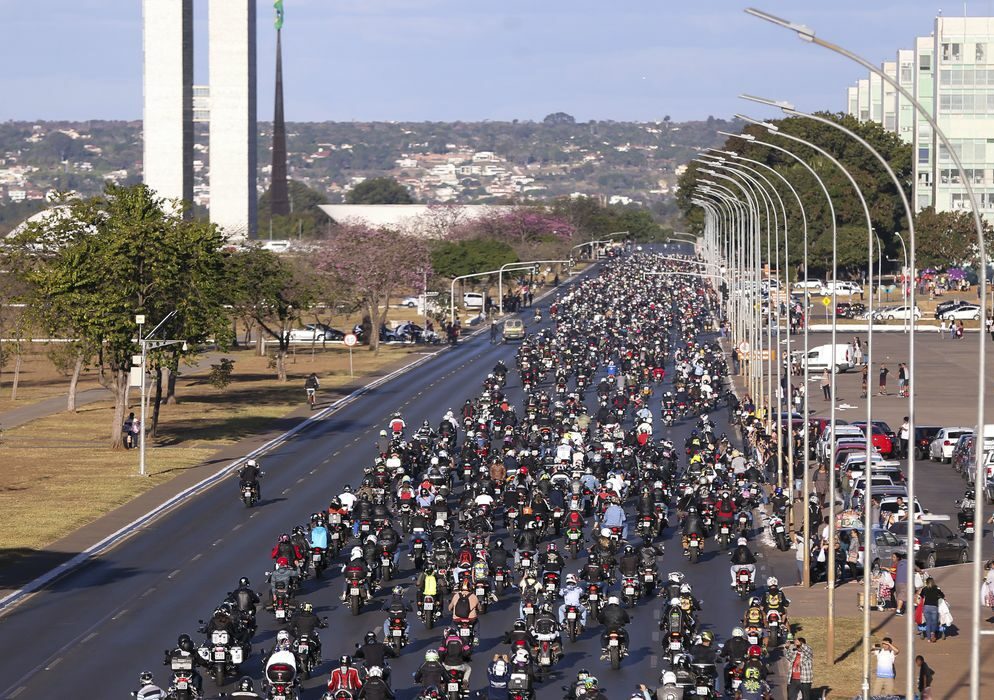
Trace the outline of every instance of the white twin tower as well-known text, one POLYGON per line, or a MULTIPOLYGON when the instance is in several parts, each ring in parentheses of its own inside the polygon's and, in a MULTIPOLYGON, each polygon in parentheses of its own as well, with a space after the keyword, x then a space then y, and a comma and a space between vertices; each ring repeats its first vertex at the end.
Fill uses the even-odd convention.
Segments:
MULTIPOLYGON (((210 218, 233 240, 255 236, 257 215, 256 166, 256 0, 209 0, 209 158, 210 218)), ((143 152, 145 183, 161 197, 194 201, 194 162, 193 0, 143 0, 144 69, 143 152)))

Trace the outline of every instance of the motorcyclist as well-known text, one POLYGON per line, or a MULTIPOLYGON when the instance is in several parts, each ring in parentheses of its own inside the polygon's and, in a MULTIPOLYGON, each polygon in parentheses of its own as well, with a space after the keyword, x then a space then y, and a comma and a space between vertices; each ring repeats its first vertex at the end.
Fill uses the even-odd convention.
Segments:
POLYGON ((763 607, 766 612, 775 611, 780 613, 786 617, 786 609, 790 605, 790 601, 780 588, 776 577, 769 577, 767 580, 767 590, 763 598, 763 607))
POLYGON ((387 658, 397 658, 398 654, 393 647, 378 641, 377 640, 374 632, 370 631, 365 635, 363 644, 356 652, 354 656, 358 659, 364 659, 366 668, 377 667, 383 669, 383 673, 384 679, 389 680, 390 672, 387 663, 387 658))
POLYGON ((534 666, 530 655, 527 649, 521 648, 517 648, 510 659, 509 680, 509 684, 514 684, 514 691, 522 691, 528 695, 532 695, 533 691, 535 674, 534 666), (518 687, 523 684, 515 682, 522 676, 524 677, 524 687, 518 687))
POLYGON ((721 650, 720 657, 728 662, 725 667, 724 672, 724 682, 727 689, 731 684, 731 671, 735 665, 743 663, 746 659, 747 653, 751 645, 745 637, 743 628, 737 626, 732 631, 732 637, 724 645, 723 649, 721 650))
POLYGON ((298 573, 296 569, 291 566, 289 561, 284 557, 277 558, 275 569, 269 574, 270 590, 270 599, 268 607, 272 607, 276 600, 277 592, 281 585, 285 585, 288 594, 292 594, 295 588, 298 577, 298 573))
POLYGON ((474 591, 469 587, 469 582, 464 580, 457 591, 454 592, 448 607, 454 623, 464 622, 468 622, 474 630, 476 626, 480 609, 480 602, 474 591))
POLYGON ((392 596, 390 602, 386 604, 385 609, 387 613, 387 617, 383 624, 383 629, 384 639, 388 638, 390 634, 390 626, 392 618, 399 618, 403 620, 405 625, 404 630, 405 637, 409 638, 410 632, 410 625, 407 619, 407 614, 412 611, 412 607, 404 598, 404 588, 398 585, 392 589, 392 596))
POLYGON ((387 680, 384 676, 384 669, 374 665, 372 666, 367 666, 367 673, 366 680, 359 692, 358 696, 358 700, 392 700, 396 697, 388 684, 387 680))
POLYGON ((667 671, 662 674, 661 680, 661 684, 656 690, 654 696, 656 700, 683 700, 684 696, 684 691, 683 686, 677 685, 677 675, 672 671, 667 671))
POLYGON ((197 668, 201 667, 211 671, 211 665, 196 653, 195 645, 189 635, 183 634, 178 636, 176 648, 165 653, 164 665, 175 668, 179 665, 189 665, 192 685, 197 689, 198 694, 202 694, 202 676, 198 673, 197 668))
POLYGON ((565 626, 565 618, 568 606, 572 606, 576 607, 579 614, 580 624, 583 628, 586 624, 587 614, 587 610, 583 602, 584 590, 579 584, 576 575, 571 573, 566 576, 565 581, 565 585, 560 589, 559 594, 563 599, 563 603, 559 606, 558 615, 559 622, 561 626, 565 626))
POLYGON ((609 633, 618 632, 621 636, 623 648, 627 649, 628 641, 628 635, 625 627, 631 620, 627 611, 621 607, 617 596, 611 596, 598 613, 598 621, 605 626, 605 630, 601 637, 602 658, 607 658, 608 653, 607 642, 609 633))
POLYGON ((440 660, 439 652, 433 649, 430 649, 425 652, 424 662, 417 670, 414 675, 414 680, 424 688, 436 687, 444 687, 446 675, 446 671, 440 660))
POLYGON ((461 671, 465 687, 468 687, 472 669, 469 663, 471 651, 470 647, 464 644, 458 634, 452 629, 447 629, 442 644, 439 648, 440 659, 443 667, 447 670, 457 669, 461 671))
POLYGON ((328 692, 332 694, 339 690, 350 690, 354 695, 362 688, 363 683, 357 669, 352 664, 352 659, 347 654, 340 657, 339 665, 331 672, 327 686, 328 692))
POLYGON ((255 491, 257 498, 261 499, 261 471, 258 462, 254 459, 248 459, 243 467, 239 470, 239 486, 240 490, 248 486, 253 487, 255 491))
POLYGON ((294 638, 298 639, 303 636, 307 636, 313 643, 313 665, 318 666, 321 662, 321 641, 316 629, 322 629, 327 627, 326 621, 319 618, 314 614, 312 603, 304 602, 290 621, 289 629, 294 638))
POLYGON ((621 539, 626 540, 628 536, 628 530, 627 517, 620 503, 620 498, 612 498, 611 502, 605 510, 601 520, 602 527, 611 529, 616 528, 621 528, 621 539))
POLYGON ((271 558, 276 560, 282 557, 292 564, 303 559, 303 553, 293 544, 289 535, 285 533, 280 535, 277 542, 274 546, 271 553, 271 558))
POLYGON ((533 632, 535 637, 538 642, 546 641, 551 642, 556 663, 562 655, 562 647, 560 633, 560 625, 556 618, 552 613, 548 605, 542 605, 540 609, 536 614, 533 626, 533 632))
POLYGON ((508 693, 507 687, 510 674, 510 665, 507 655, 499 654, 494 654, 492 662, 488 667, 488 683, 487 700, 506 700, 508 693))
POLYGON ((166 692, 161 688, 154 684, 154 677, 151 671, 144 671, 140 673, 138 683, 138 689, 135 693, 136 700, 164 700, 166 696, 166 692))
POLYGON ((748 546, 747 538, 741 537, 737 541, 737 545, 731 553, 731 564, 730 568, 731 582, 731 587, 735 589, 736 583, 736 576, 739 569, 744 569, 750 572, 750 580, 754 582, 756 559, 748 546))
POLYGON ((392 556, 394 570, 399 566, 400 548, 399 550, 400 537, 399 533, 393 528, 389 519, 386 519, 377 534, 377 544, 387 550, 392 556))
POLYGON ((536 641, 531 631, 527 629, 526 621, 523 619, 519 619, 514 622, 511 630, 505 633, 501 643, 512 645, 512 647, 521 644, 530 649, 534 647, 536 641))
POLYGON ((539 558, 539 562, 543 573, 551 571, 557 574, 561 574, 566 562, 555 543, 549 543, 544 553, 539 558))
POLYGON ((621 576, 628 577, 634 577, 638 575, 641 558, 632 545, 626 544, 618 560, 618 568, 621 576))
POLYGON ((685 555, 689 555, 689 547, 688 543, 690 535, 696 535, 702 538, 706 536, 706 531, 703 519, 696 506, 690 506, 688 510, 682 526, 683 539, 683 550, 685 555))
POLYGON ((320 548, 322 551, 327 550, 328 545, 329 533, 323 519, 318 519, 312 525, 308 538, 308 546, 312 549, 320 548))
POLYGON ((710 631, 706 631, 701 634, 699 642, 690 648, 690 654, 693 665, 702 667, 702 669, 711 679, 717 679, 717 671, 716 667, 717 659, 717 649, 712 645, 713 639, 713 635, 710 631))
POLYGON ((255 692, 252 679, 247 676, 240 678, 237 687, 237 689, 230 694, 230 697, 235 698, 256 698, 261 699, 263 696, 255 692))
POLYGON ((439 584, 438 577, 432 563, 426 563, 424 570, 419 573, 416 582, 417 591, 416 596, 416 600, 419 610, 425 595, 434 596, 438 595, 439 584))
POLYGON ((965 523, 972 522, 975 516, 974 510, 975 508, 975 492, 972 488, 966 490, 962 499, 955 501, 958 507, 957 516, 958 525, 960 530, 964 530, 965 523))
POLYGON ((350 561, 342 567, 345 578, 344 588, 341 597, 342 602, 346 600, 351 586, 359 585, 360 587, 367 581, 369 574, 369 569, 363 556, 363 552, 362 548, 357 546, 352 549, 350 555, 350 561))

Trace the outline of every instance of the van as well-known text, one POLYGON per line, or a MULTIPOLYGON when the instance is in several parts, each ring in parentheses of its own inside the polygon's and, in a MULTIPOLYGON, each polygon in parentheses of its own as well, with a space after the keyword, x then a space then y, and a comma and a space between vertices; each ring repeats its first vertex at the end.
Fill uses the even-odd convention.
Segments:
POLYGON ((853 368, 850 345, 837 343, 834 347, 830 344, 822 345, 810 348, 806 355, 802 350, 795 355, 802 370, 805 366, 811 371, 819 371, 827 369, 840 373, 853 368))
POLYGON ((859 285, 853 282, 831 280, 826 282, 821 291, 822 295, 831 296, 834 290, 835 296, 852 296, 860 293, 862 289, 859 285))
POLYGON ((503 341, 518 340, 522 340, 525 336, 525 325, 521 318, 510 318, 503 322, 503 341))
POLYGON ((463 306, 466 308, 475 308, 482 309, 484 305, 484 296, 482 293, 474 292, 466 292, 463 296, 463 306))

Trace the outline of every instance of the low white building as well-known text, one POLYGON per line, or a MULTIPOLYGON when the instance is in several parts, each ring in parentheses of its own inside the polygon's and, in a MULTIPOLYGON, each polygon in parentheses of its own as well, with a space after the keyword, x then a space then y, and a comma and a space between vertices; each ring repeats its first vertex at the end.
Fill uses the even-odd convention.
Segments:
POLYGON ((375 227, 384 227, 426 237, 437 237, 445 234, 447 227, 485 217, 497 213, 514 210, 515 206, 482 204, 476 205, 447 205, 409 204, 376 205, 328 204, 318 206, 322 211, 338 223, 359 222, 375 227))

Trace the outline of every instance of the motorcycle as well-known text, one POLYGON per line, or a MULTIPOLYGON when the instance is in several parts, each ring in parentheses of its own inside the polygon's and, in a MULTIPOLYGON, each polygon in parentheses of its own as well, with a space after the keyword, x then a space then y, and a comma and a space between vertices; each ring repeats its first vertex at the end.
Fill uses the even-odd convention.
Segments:
POLYGON ((283 583, 278 583, 274 597, 272 610, 275 618, 278 623, 284 623, 288 621, 292 615, 293 609, 290 592, 283 583))
POLYGON ((290 652, 274 652, 267 663, 265 674, 268 682, 268 700, 296 700, 296 656, 290 652))
POLYGON ((398 654, 405 645, 409 642, 406 631, 407 627, 406 616, 393 614, 390 618, 388 630, 389 643, 398 654))
POLYGON ((490 600, 490 583, 485 579, 480 579, 475 584, 475 593, 479 602, 480 614, 486 614, 490 600))
POLYGON ((576 606, 568 605, 565 610, 566 632, 571 642, 575 643, 582 631, 581 622, 581 616, 579 608, 576 606))
POLYGON ((701 555, 701 550, 703 549, 701 537, 695 533, 688 536, 689 556, 691 563, 696 563, 701 555))
POLYGON ((419 615, 426 628, 430 630, 441 613, 436 602, 435 596, 429 595, 424 595, 419 606, 419 615))
POLYGON ((219 688, 224 685, 227 675, 238 675, 238 668, 244 659, 244 651, 242 647, 234 642, 226 630, 216 630, 211 632, 211 639, 197 650, 203 660, 213 665, 209 673, 214 679, 216 684, 219 688))
POLYGON ((655 537, 658 531, 656 519, 654 514, 647 514, 639 517, 636 528, 637 533, 643 540, 646 545, 651 544, 655 537))
POLYGON ((534 623, 536 612, 536 605, 534 601, 526 598, 523 602, 522 609, 527 628, 531 629, 534 623))
POLYGON ((521 551, 519 554, 518 573, 523 576, 526 571, 531 568, 534 560, 534 552, 530 551, 521 551))
POLYGON ((196 700, 200 697, 195 686, 192 656, 172 655, 167 649, 166 653, 169 657, 169 663, 172 673, 172 679, 168 689, 170 696, 180 700, 196 700))
POLYGON ((599 586, 595 583, 589 583, 587 586, 587 600, 590 614, 596 619, 599 613, 601 595, 599 586))
POLYGON ((259 491, 257 482, 243 485, 241 490, 242 500, 246 508, 249 508, 257 504, 259 500, 259 491))
POLYGON ((367 595, 364 581, 356 580, 349 581, 348 596, 348 602, 351 614, 358 617, 363 602, 367 595))
POLYGON ((785 617, 781 612, 774 610, 769 610, 766 615, 766 626, 769 633, 769 641, 776 646, 780 646, 786 641, 787 627, 785 617))
POLYGON ((543 588, 545 598, 550 604, 555 601, 558 596, 560 577, 559 573, 554 571, 546 571, 543 575, 543 588))
POLYGON ((648 598, 654 595, 658 574, 654 568, 644 567, 640 571, 640 576, 642 592, 642 597, 648 598))
POLYGON ((316 665, 317 660, 315 657, 315 645, 312 639, 306 634, 302 634, 295 642, 297 661, 304 679, 309 679, 316 665))
POLYGON ((750 595, 754 588, 750 572, 744 568, 739 568, 736 572, 736 591, 740 598, 744 600, 750 595))
POLYGON ((666 637, 665 648, 666 653, 670 657, 671 663, 676 664, 678 659, 683 657, 685 653, 684 638, 682 632, 677 630, 673 630, 668 633, 666 637))
POLYGON ((609 661, 612 669, 616 670, 620 669, 621 661, 627 654, 627 649, 624 647, 622 634, 618 630, 613 630, 607 634, 607 644, 609 661))
POLYGON ((554 640, 544 639, 538 642, 536 653, 536 680, 540 681, 551 672, 551 670, 559 655, 556 642, 554 640))
POLYGON ((494 568, 494 582, 495 592, 498 597, 502 595, 507 586, 507 579, 509 572, 505 567, 499 566, 494 568))
POLYGON ((412 558, 415 570, 420 571, 424 570, 426 559, 426 540, 420 533, 414 537, 411 546, 411 552, 409 556, 412 558))
POLYGON ((465 688, 465 683, 462 670, 457 668, 446 669, 446 679, 445 688, 447 700, 462 700, 467 694, 465 688))
POLYGON ((623 576, 621 584, 621 589, 623 596, 623 602, 625 607, 633 607, 641 596, 641 583, 638 576, 623 576))
POLYGON ((394 572, 393 559, 393 554, 385 547, 381 547, 379 559, 380 559, 380 576, 379 580, 381 584, 389 582, 394 572))
POLYGON ((326 551, 319 547, 311 547, 311 558, 316 578, 321 578, 325 569, 327 566, 326 551))
POLYGON ((719 527, 717 539, 720 549, 725 550, 729 547, 731 540, 731 528, 729 524, 723 521, 719 527))
POLYGON ((786 530, 783 519, 778 516, 774 516, 771 520, 770 525, 771 532, 776 543, 777 548, 781 551, 787 551, 790 546, 786 536, 786 530))
POLYGON ((704 698, 711 700, 718 698, 715 687, 715 668, 713 664, 692 664, 692 669, 695 675, 694 694, 694 698, 704 698))
POLYGON ((583 538, 583 532, 578 528, 569 528, 566 532, 566 546, 573 560, 577 559, 583 538))

